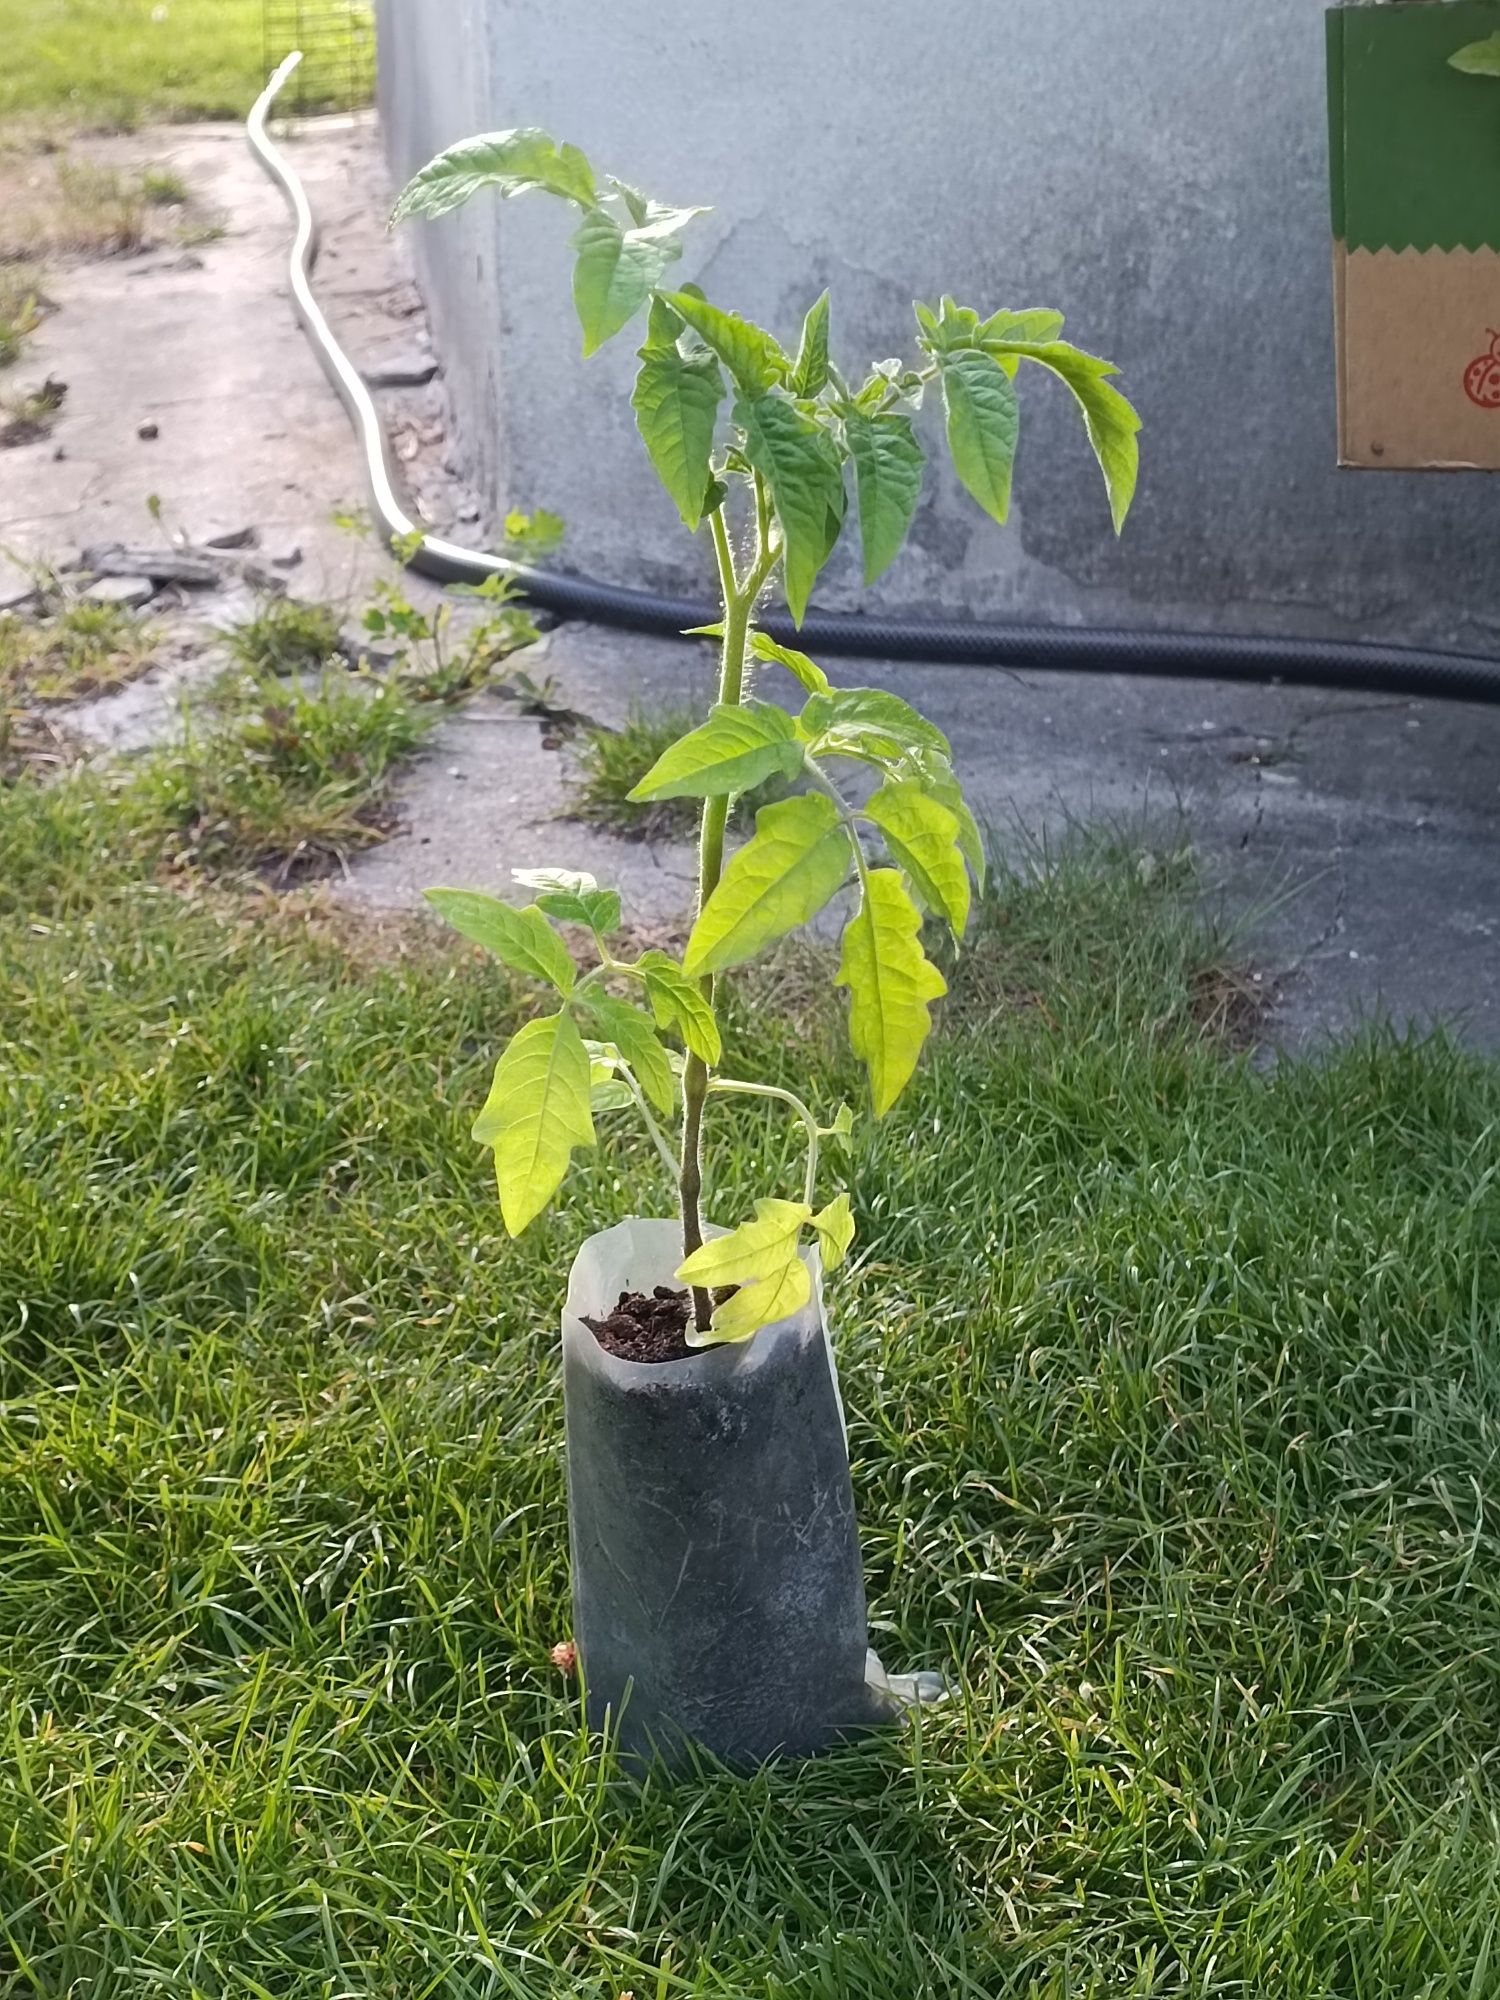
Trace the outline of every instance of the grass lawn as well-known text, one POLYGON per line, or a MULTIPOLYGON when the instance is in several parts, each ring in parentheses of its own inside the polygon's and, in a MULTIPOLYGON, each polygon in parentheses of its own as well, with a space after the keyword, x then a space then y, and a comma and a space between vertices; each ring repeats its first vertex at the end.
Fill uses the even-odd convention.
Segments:
MULTIPOLYGON (((128 126, 154 119, 243 117, 264 83, 263 0, 99 0, 0 0, 0 127, 21 117, 78 128, 128 126)), ((329 50, 328 89, 343 88, 342 64, 329 50)))
MULTIPOLYGON (((1500 1069, 1449 1044, 1370 1036, 1330 1058, 1258 1071, 1213 1033, 1215 948, 1180 913, 1180 869, 1109 850, 994 888, 921 1082, 886 1125, 857 1141, 858 1255, 831 1288, 877 1640, 891 1665, 946 1668, 961 1694, 921 1725, 802 1766, 629 1784, 580 1730, 574 1694, 547 1657, 569 1628, 556 1318, 565 1267, 582 1233, 669 1201, 661 1168, 628 1137, 517 1247, 502 1239, 484 1158, 465 1135, 518 998, 504 974, 425 930, 372 937, 266 891, 191 883, 161 859, 161 773, 134 787, 86 776, 0 795, 0 1995, 330 2000, 330 1996, 833 2000, 1180 1995, 1378 2000, 1491 1995, 1500 1983, 1500 1515, 1500 1069)), ((777 986, 795 1029, 751 995, 732 1023, 743 1056, 805 1089, 826 1052, 828 1096, 856 1088, 835 1017, 789 967, 777 986)), ((783 1127, 749 1111, 714 1128, 721 1214, 794 1172, 783 1127)))

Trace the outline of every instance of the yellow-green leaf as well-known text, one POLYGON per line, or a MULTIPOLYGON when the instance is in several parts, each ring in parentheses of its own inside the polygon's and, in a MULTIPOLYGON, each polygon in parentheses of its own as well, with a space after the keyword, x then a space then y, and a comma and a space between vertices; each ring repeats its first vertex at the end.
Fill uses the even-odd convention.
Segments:
POLYGON ((800 1310, 810 1301, 812 1286, 808 1270, 800 1255, 760 1282, 742 1287, 714 1310, 711 1320, 711 1331, 719 1341, 729 1342, 747 1339, 763 1327, 775 1324, 800 1310))
POLYGON ((929 752, 945 758, 951 753, 945 734, 901 698, 884 689, 846 686, 811 695, 797 722, 798 735, 811 744, 815 755, 860 757, 879 762, 929 752))
POLYGON ((635 1102, 632 1092, 619 1073, 624 1059, 614 1044, 585 1038, 585 1047, 590 1059, 591 1107, 595 1116, 632 1107, 635 1102))
POLYGON ((823 1133, 843 1152, 847 1154, 852 1150, 853 1126, 853 1112, 847 1102, 840 1102, 831 1125, 823 1133))
POLYGON ((882 868, 868 873, 859 909, 845 929, 836 984, 850 988, 850 1043, 869 1071, 875 1115, 880 1118, 891 1108, 910 1078, 931 1027, 929 1003, 946 993, 946 982, 921 951, 919 914, 896 870, 882 868))
POLYGON ((1063 314, 1051 309, 1023 309, 1018 311, 1002 310, 991 315, 977 327, 974 337, 980 345, 989 345, 996 342, 1017 341, 1040 345, 1060 337, 1064 322, 1063 314))
POLYGON ((618 928, 621 916, 621 900, 617 892, 601 889, 591 874, 551 867, 534 869, 512 869, 512 879, 536 892, 535 908, 557 921, 585 925, 602 936, 618 928))
POLYGON ((732 857, 719 884, 696 922, 684 959, 684 971, 696 978, 744 962, 815 915, 845 883, 851 861, 849 837, 832 800, 822 793, 812 793, 766 806, 757 815, 755 836, 732 857))
POLYGON ((818 396, 829 380, 829 330, 830 308, 829 294, 826 288, 805 316, 797 357, 789 385, 793 394, 799 397, 812 398, 818 396))
POLYGON ((565 945, 537 907, 518 908, 482 892, 437 888, 424 891, 427 900, 461 934, 483 946, 511 968, 552 985, 561 993, 570 994, 576 981, 576 969, 565 945))
POLYGON ((614 1043, 649 1101, 666 1117, 672 1114, 676 1100, 675 1079, 667 1052, 660 1042, 650 1019, 637 1009, 594 988, 587 988, 579 997, 602 1027, 605 1037, 614 1043))
POLYGON ((823 1266, 826 1271, 833 1271, 843 1262, 854 1240, 855 1226, 850 1198, 847 1192, 843 1192, 810 1220, 820 1239, 823 1266))
POLYGON ((677 963, 659 951, 647 951, 638 962, 655 1019, 660 1027, 677 1031, 688 1051, 712 1068, 720 1062, 722 1054, 721 1037, 712 1007, 698 986, 677 963))
POLYGON ((1463 73, 1485 76, 1500 76, 1500 30, 1483 39, 1466 45, 1449 58, 1450 66, 1463 73))
POLYGON ((760 394, 789 371, 791 364, 774 337, 759 326, 735 314, 713 306, 695 290, 661 294, 666 303, 722 361, 739 387, 750 394, 760 394))
POLYGON ((753 657, 761 662, 781 665, 794 676, 809 693, 827 693, 831 685, 824 670, 802 652, 780 645, 766 633, 756 630, 749 635, 749 647, 753 657))
POLYGON ((773 775, 791 776, 802 766, 803 754, 792 718, 775 705, 752 701, 741 704, 715 704, 707 721, 674 743, 656 762, 628 795, 633 800, 644 801, 680 797, 723 796, 752 789, 773 775))
POLYGON ((1113 364, 1062 341, 1042 343, 1009 342, 993 351, 1032 361, 1050 370, 1068 386, 1081 410, 1087 435, 1106 482, 1115 533, 1122 531, 1138 482, 1140 417, 1128 400, 1106 378, 1117 372, 1113 364))
POLYGON ((756 1200, 754 1218, 730 1233, 710 1240, 685 1260, 676 1274, 679 1282, 703 1288, 739 1287, 732 1298, 715 1308, 711 1331, 722 1340, 742 1339, 801 1308, 811 1296, 811 1279, 799 1252, 801 1230, 812 1218, 811 1205, 766 1198, 756 1200))
POLYGON ((970 885, 964 858, 957 844, 960 830, 957 817, 913 779, 889 779, 872 796, 864 810, 882 833, 892 856, 906 873, 930 912, 945 919, 956 938, 961 937, 967 926, 970 909, 970 885))
POLYGON ((569 1014, 561 1013, 529 1023, 518 1032, 497 1063, 490 1095, 472 1130, 477 1142, 493 1147, 503 1220, 511 1236, 519 1236, 551 1200, 566 1173, 573 1147, 596 1142, 591 1111, 591 1060, 579 1030, 569 1014))
POLYGON ((958 824, 958 844, 982 893, 986 883, 987 863, 983 838, 947 757, 920 748, 909 753, 905 765, 915 772, 926 791, 953 814, 958 824))

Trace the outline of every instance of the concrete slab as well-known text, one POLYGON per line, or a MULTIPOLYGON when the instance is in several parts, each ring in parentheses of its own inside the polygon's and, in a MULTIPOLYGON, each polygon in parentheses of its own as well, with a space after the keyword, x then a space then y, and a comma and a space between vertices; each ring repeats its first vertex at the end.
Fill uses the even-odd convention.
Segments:
MULTIPOLYGON (((179 530, 199 542, 254 526, 267 564, 301 553, 284 571, 292 590, 307 597, 356 602, 390 565, 373 540, 338 527, 333 516, 362 508, 365 484, 346 418, 292 317, 283 273, 290 239, 283 201, 252 157, 238 124, 146 130, 88 146, 114 165, 165 161, 186 178, 202 206, 224 218, 223 237, 194 247, 50 265, 47 291, 56 304, 10 377, 16 387, 50 375, 69 385, 63 408, 45 439, 0 452, 0 547, 13 562, 0 579, 0 597, 16 562, 55 562, 87 544, 117 541, 134 547, 179 530)), ((319 290, 350 354, 373 365, 427 346, 425 320, 398 242, 384 228, 388 197, 368 118, 320 120, 287 141, 327 230, 319 290)), ((445 471, 446 407, 440 382, 384 393, 381 400, 418 509, 431 524, 448 531, 474 503, 445 471)))
MULTIPOLYGON (((947 729, 975 804, 1005 842, 1102 818, 1138 825, 1182 815, 1227 913, 1257 915, 1246 946, 1280 987, 1278 1027, 1291 1040, 1313 1039, 1381 1006, 1400 1019, 1456 1018, 1475 1040, 1500 1047, 1500 711, 1296 690, 836 662, 833 678, 894 687, 947 729)), ((56 561, 91 541, 139 544, 158 533, 146 497, 160 495, 164 523, 202 539, 255 526, 264 561, 300 547, 303 559, 285 572, 294 592, 356 605, 390 563, 372 540, 339 530, 332 516, 361 502, 362 470, 344 414, 292 319, 283 285, 286 216, 233 126, 141 134, 113 143, 175 164, 226 217, 226 236, 193 252, 64 267, 48 281, 57 303, 19 372, 61 376, 71 391, 49 440, 0 454, 0 543, 30 561, 56 561)), ((450 720, 402 790, 405 830, 355 862, 336 893, 363 907, 407 906, 431 883, 504 888, 511 869, 549 861, 588 869, 619 886, 642 927, 671 930, 689 911, 692 850, 625 843, 567 820, 567 753, 512 705, 487 696, 450 720)), ((369 125, 332 120, 292 142, 326 233, 320 292, 353 353, 376 362, 427 347, 421 303, 383 222, 388 194, 369 125)), ((630 709, 711 701, 712 663, 704 648, 570 626, 518 663, 572 707, 611 722, 630 709)), ((179 696, 213 660, 211 629, 249 599, 199 597, 169 618, 170 640, 159 672, 75 719, 81 731, 106 744, 135 744, 171 725, 179 696)), ((452 476, 442 380, 381 396, 419 507, 435 525, 482 543, 470 498, 452 476)))
MULTIPOLYGON (((403 829, 383 845, 355 858, 336 892, 341 899, 375 908, 409 906, 429 886, 477 887, 527 900, 511 883, 510 870, 549 865, 585 870, 621 890, 632 927, 662 938, 678 935, 692 907, 695 854, 693 844, 622 840, 568 817, 570 789, 567 745, 548 748, 555 735, 502 700, 483 696, 453 715, 399 794, 403 829)), ((636 704, 648 710, 711 702, 712 662, 706 648, 647 641, 584 627, 561 628, 505 663, 525 670, 539 685, 551 678, 562 701, 594 720, 617 725, 636 704)))
MULTIPOLYGON (((1277 995, 1272 1030, 1304 1042, 1381 1011, 1400 1021, 1452 1020, 1477 1042, 1500 1048, 1500 709, 1149 679, 834 662, 835 681, 885 686, 917 704, 949 734, 969 795, 1002 849, 1102 820, 1144 829, 1181 821, 1201 857, 1210 902, 1245 930, 1244 945, 1277 995)), ((486 725, 479 707, 454 720, 403 795, 409 830, 355 862, 342 894, 378 905, 404 903, 432 882, 504 890, 511 869, 549 862, 592 869, 653 925, 687 911, 692 856, 686 849, 649 852, 566 821, 565 752, 540 749, 541 731, 486 725)), ((541 657, 514 663, 553 676, 569 703, 609 721, 631 708, 711 701, 712 663, 706 651, 583 626, 551 634, 541 657)), ((782 693, 768 670, 760 692, 782 693)))

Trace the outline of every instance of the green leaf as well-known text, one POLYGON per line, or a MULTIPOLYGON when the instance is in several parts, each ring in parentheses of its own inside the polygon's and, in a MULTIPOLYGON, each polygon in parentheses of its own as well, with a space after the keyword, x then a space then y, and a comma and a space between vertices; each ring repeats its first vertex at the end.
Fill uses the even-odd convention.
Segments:
POLYGON ((809 310, 804 320, 797 358, 788 385, 795 396, 807 398, 816 397, 829 381, 829 294, 826 288, 809 310))
POLYGON ((939 365, 945 404, 949 448, 958 477, 975 500, 1001 525, 1007 520, 1019 430, 1019 407, 1012 382, 993 355, 977 348, 940 352, 939 365))
POLYGON ((854 1240, 855 1226, 850 1198, 847 1192, 842 1192, 821 1211, 811 1217, 811 1223, 821 1240, 822 1262, 825 1271, 832 1272, 843 1262, 854 1240))
POLYGON ((804 653, 780 645, 764 632, 752 631, 749 636, 748 645, 753 657, 761 663, 782 665, 808 691, 814 693, 828 691, 830 686, 827 676, 821 668, 804 653))
POLYGON ((853 1114, 851 1107, 845 1102, 841 1102, 830 1125, 825 1134, 845 1155, 852 1150, 853 1114))
POLYGON ((1485 76, 1500 76, 1500 30, 1485 39, 1466 45, 1449 58, 1449 65, 1462 73, 1485 76))
POLYGON ((891 413, 871 417, 852 409, 845 414, 845 431, 854 465, 866 585, 874 582, 891 564, 903 544, 921 495, 926 459, 909 418, 891 413))
POLYGON ((588 988, 579 996, 636 1077, 646 1098, 665 1116, 671 1116, 676 1100, 675 1078, 666 1050, 659 1040, 650 1018, 638 1009, 595 988, 588 988))
POLYGON ((653 293, 649 304, 646 346, 656 349, 676 350, 684 328, 684 322, 668 303, 663 294, 653 293))
POLYGON ((987 861, 983 838, 947 757, 927 750, 917 750, 906 759, 902 769, 913 773, 931 797, 953 814, 958 826, 958 844, 982 893, 986 881, 987 861))
POLYGON ((952 298, 944 295, 937 315, 926 305, 916 302, 914 309, 918 323, 920 344, 935 356, 977 346, 979 330, 979 316, 973 309, 958 306, 952 298))
POLYGON ((488 950, 513 969, 549 984, 565 995, 571 992, 576 982, 576 970, 565 946, 537 908, 518 909, 493 896, 477 892, 438 888, 425 891, 426 899, 456 930, 488 950))
POLYGON ((474 1126, 473 1135, 479 1143, 493 1147, 503 1220, 511 1237, 519 1236, 546 1206, 564 1178, 574 1146, 596 1143, 591 1111, 592 1062, 572 1016, 565 1012, 528 1023, 513 1039, 497 1063, 490 1095, 474 1126))
POLYGON ((724 363, 739 388, 748 395, 760 395, 788 373, 791 364, 773 336, 752 322, 713 306, 694 289, 662 294, 666 302, 724 363))
POLYGON ((573 200, 588 209, 596 202, 595 176, 586 156, 574 146, 559 143, 538 128, 522 128, 475 136, 444 150, 415 175, 400 196, 391 217, 392 227, 412 217, 440 217, 459 207, 485 187, 495 186, 505 198, 535 189, 573 200))
POLYGON ((667 749, 628 795, 631 800, 642 801, 680 797, 719 797, 749 790, 773 775, 791 776, 802 767, 803 755, 792 718, 773 705, 753 700, 742 704, 715 704, 707 721, 667 749))
POLYGON ((874 364, 869 375, 853 397, 853 406, 858 412, 868 415, 885 413, 893 401, 913 410, 921 408, 925 389, 925 378, 901 358, 890 358, 874 364))
MULTIPOLYGON (((632 396, 637 425, 657 475, 675 503, 686 527, 695 531, 705 513, 711 486, 710 461, 719 407, 726 389, 718 359, 706 351, 688 358, 679 351, 675 339, 665 346, 650 340, 639 351, 640 366, 632 396)), ((653 297, 653 316, 662 301, 653 297)))
POLYGON ((634 226, 644 225, 650 218, 653 203, 643 192, 611 175, 608 179, 610 188, 623 200, 634 226))
POLYGON ((1060 335, 1064 322, 1063 314, 1050 309, 1027 309, 1019 311, 998 311, 980 324, 976 331, 976 339, 982 346, 994 342, 1022 342, 1040 344, 1054 340, 1060 335))
POLYGON ((930 795, 918 779, 888 780, 872 795, 864 810, 880 829, 893 858, 903 869, 929 911, 945 920, 956 939, 962 936, 967 926, 970 909, 970 886, 964 857, 958 846, 959 823, 957 817, 930 795))
POLYGON ((712 1008, 699 987, 676 962, 657 950, 644 953, 637 965, 645 980, 647 995, 659 1027, 677 1031, 687 1049, 712 1069, 722 1058, 721 1037, 712 1008))
POLYGON ((715 973, 754 957, 764 947, 809 920, 845 884, 851 861, 850 839, 833 801, 822 793, 810 793, 763 807, 757 815, 755 836, 733 856, 695 926, 683 962, 690 977, 715 973))
POLYGON ((618 928, 621 918, 621 900, 618 892, 600 889, 593 875, 562 869, 545 868, 512 871, 513 880, 537 892, 534 907, 558 921, 582 924, 602 936, 618 928))
POLYGON ((710 1240, 685 1260, 676 1273, 679 1282, 706 1288, 738 1286, 732 1298, 715 1308, 711 1331, 722 1341, 741 1340, 803 1308, 811 1299, 811 1276, 800 1254, 800 1231, 813 1217, 808 1204, 763 1198, 756 1200, 754 1218, 727 1235, 710 1240))
POLYGON ((917 751, 929 751, 946 758, 951 750, 945 735, 903 699, 883 689, 856 687, 831 690, 810 697, 797 720, 798 734, 811 745, 814 756, 848 755, 879 762, 894 762, 917 751))
POLYGON ((734 420, 744 431, 746 458, 767 483, 773 508, 782 533, 785 592, 794 621, 800 624, 815 579, 830 555, 841 531, 846 503, 842 465, 837 447, 823 427, 782 396, 764 396, 735 403, 734 420))
POLYGON ((601 1114, 631 1108, 635 1100, 628 1085, 619 1075, 623 1060, 614 1044, 585 1038, 584 1046, 590 1058, 591 1110, 596 1117, 601 1114))
POLYGON ((1105 479, 1116 534, 1121 532, 1136 489, 1139 465, 1138 435, 1142 421, 1128 400, 1104 378, 1117 373, 1113 364, 1059 340, 1044 344, 1010 342, 1003 351, 1046 368, 1068 385, 1082 411, 1087 434, 1105 479))
POLYGON ((856 1054, 868 1068, 876 1118, 885 1116, 908 1082, 931 1027, 929 1004, 948 990, 940 972, 925 958, 920 941, 921 918, 896 870, 880 869, 868 872, 859 909, 845 929, 836 983, 850 990, 850 1039, 856 1054))
POLYGON ((670 264, 682 254, 678 232, 703 210, 695 209, 666 210, 647 226, 626 230, 607 210, 590 209, 572 240, 577 256, 573 280, 574 301, 584 336, 583 352, 586 357, 627 324, 647 300, 670 264))

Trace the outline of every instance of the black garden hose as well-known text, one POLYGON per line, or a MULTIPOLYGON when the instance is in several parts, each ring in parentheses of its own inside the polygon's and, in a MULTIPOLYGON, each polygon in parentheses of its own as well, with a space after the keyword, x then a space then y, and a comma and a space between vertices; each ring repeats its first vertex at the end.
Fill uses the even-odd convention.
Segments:
MULTIPOLYGON (((851 616, 811 611, 798 629, 784 613, 767 613, 757 621, 774 639, 816 653, 983 668, 1055 670, 1259 683, 1271 682, 1491 703, 1500 702, 1500 660, 1437 650, 1324 640, 1155 630, 851 616)), ((250 114, 246 128, 251 148, 290 204, 296 227, 288 265, 294 310, 359 433, 376 517, 384 535, 406 547, 405 561, 414 572, 443 583, 477 584, 496 573, 510 579, 530 603, 559 616, 675 638, 720 616, 717 605, 552 573, 424 534, 398 500, 383 424, 361 377, 339 345, 311 289, 311 274, 318 256, 319 232, 300 179, 266 133, 267 116, 301 57, 294 53, 278 68, 250 114)))

